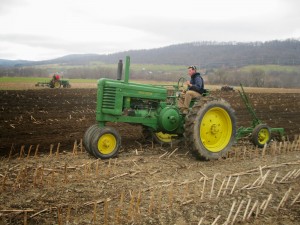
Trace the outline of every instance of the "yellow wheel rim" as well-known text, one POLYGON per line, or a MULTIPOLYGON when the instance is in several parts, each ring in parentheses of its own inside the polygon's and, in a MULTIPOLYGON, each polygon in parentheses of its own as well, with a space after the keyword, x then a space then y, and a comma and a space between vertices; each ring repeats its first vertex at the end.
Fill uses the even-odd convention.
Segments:
POLYGON ((60 83, 59 82, 55 82, 54 84, 55 88, 59 88, 60 87, 60 83))
POLYGON ((258 142, 263 145, 268 142, 269 138, 270 138, 270 134, 268 130, 269 129, 264 128, 262 129, 258 132, 258 142))
POLYGON ((230 141, 232 134, 232 122, 230 117, 226 110, 222 108, 218 107, 214 107, 207 111, 204 116, 201 122, 200 127, 200 138, 202 143, 208 151, 213 152, 218 152, 222 150, 227 146, 230 141))
POLYGON ((114 135, 110 134, 105 134, 101 136, 98 141, 98 151, 103 154, 111 154, 109 153, 113 152, 117 145, 117 141, 114 135))
POLYGON ((177 135, 175 134, 169 134, 161 132, 157 132, 156 134, 155 132, 156 137, 161 141, 165 143, 169 143, 175 138, 173 137, 177 137, 177 135))

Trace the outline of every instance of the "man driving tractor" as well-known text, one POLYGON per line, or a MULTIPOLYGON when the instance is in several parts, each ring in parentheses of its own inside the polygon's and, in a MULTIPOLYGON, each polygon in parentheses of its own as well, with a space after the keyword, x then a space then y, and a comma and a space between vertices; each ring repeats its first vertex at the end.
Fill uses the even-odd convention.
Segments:
POLYGON ((60 80, 60 75, 58 74, 54 74, 53 77, 53 81, 58 80, 60 80))
POLYGON ((197 70, 196 66, 189 66, 188 69, 188 73, 191 78, 189 82, 188 80, 186 83, 188 87, 188 90, 183 92, 180 96, 178 103, 178 106, 183 114, 187 114, 188 112, 190 103, 193 98, 196 98, 201 96, 201 95, 204 91, 204 84, 203 79, 200 74, 200 73, 197 72, 197 70))

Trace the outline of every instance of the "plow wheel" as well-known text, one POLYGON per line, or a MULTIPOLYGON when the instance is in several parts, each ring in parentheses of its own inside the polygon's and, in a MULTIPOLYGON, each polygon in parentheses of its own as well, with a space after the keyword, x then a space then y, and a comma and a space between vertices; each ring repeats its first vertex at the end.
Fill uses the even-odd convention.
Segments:
POLYGON ((259 124, 253 129, 252 136, 252 140, 254 144, 260 148, 263 148, 265 144, 268 144, 270 142, 271 138, 271 131, 269 127, 265 124, 259 124))
POLYGON ((102 127, 104 128, 99 128, 94 131, 91 137, 90 148, 90 150, 96 158, 100 158, 105 159, 113 157, 117 154, 120 148, 121 144, 121 137, 117 131, 112 127, 102 127))
POLYGON ((226 155, 227 152, 229 151, 235 140, 236 126, 236 119, 234 111, 228 103, 222 99, 215 99, 211 97, 202 97, 193 107, 189 114, 187 115, 185 125, 185 131, 184 135, 186 140, 186 144, 192 151, 198 155, 203 158, 210 159, 217 159, 226 155))

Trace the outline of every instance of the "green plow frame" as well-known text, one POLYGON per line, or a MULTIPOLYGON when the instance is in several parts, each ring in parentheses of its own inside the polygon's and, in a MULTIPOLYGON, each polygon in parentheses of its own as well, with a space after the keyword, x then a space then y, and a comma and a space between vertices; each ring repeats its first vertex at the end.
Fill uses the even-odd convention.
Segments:
MULTIPOLYGON (((251 135, 255 127, 261 124, 264 124, 257 116, 255 111, 250 101, 249 100, 248 96, 244 90, 243 86, 244 85, 240 84, 241 88, 241 92, 239 89, 238 91, 248 111, 252 117, 252 126, 250 127, 241 127, 237 130, 236 139, 237 140, 238 140, 248 135, 251 135)), ((272 133, 279 133, 281 137, 281 139, 284 135, 284 128, 272 128, 270 127, 271 134, 272 133)))

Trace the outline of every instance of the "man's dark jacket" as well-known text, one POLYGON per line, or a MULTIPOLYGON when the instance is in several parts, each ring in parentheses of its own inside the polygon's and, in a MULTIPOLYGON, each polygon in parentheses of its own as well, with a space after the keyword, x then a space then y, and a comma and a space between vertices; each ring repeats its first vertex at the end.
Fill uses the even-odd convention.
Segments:
POLYGON ((201 94, 205 92, 204 88, 204 84, 203 79, 200 74, 201 73, 196 73, 191 76, 191 78, 190 83, 193 85, 188 88, 188 89, 194 91, 195 91, 201 94))

